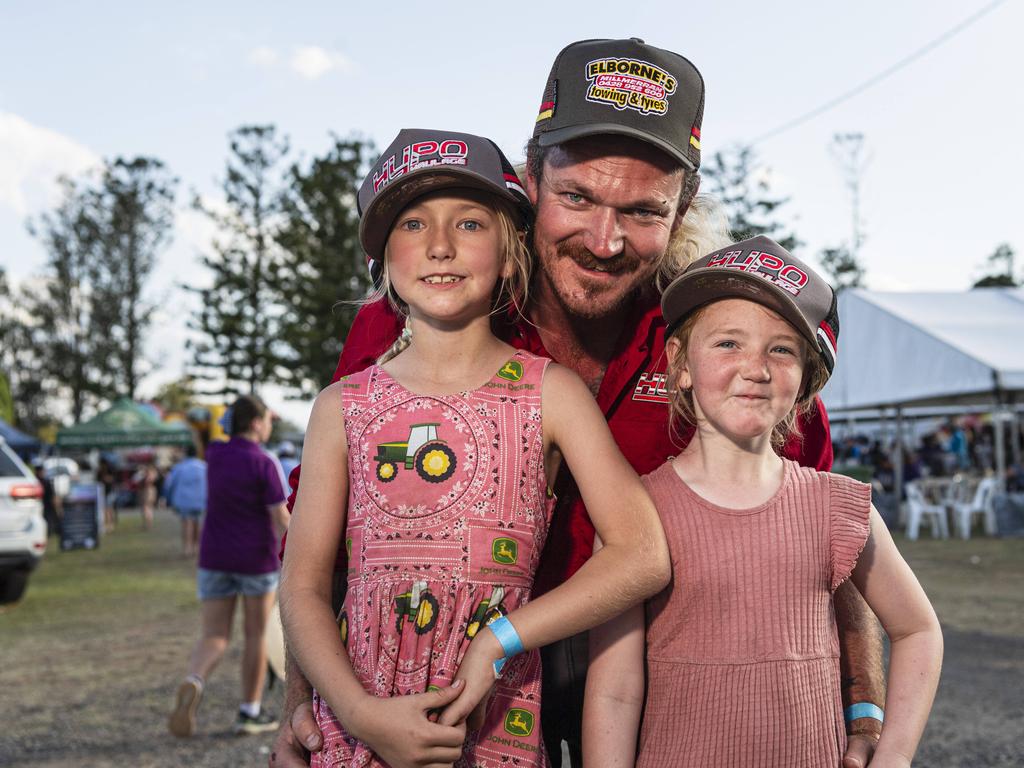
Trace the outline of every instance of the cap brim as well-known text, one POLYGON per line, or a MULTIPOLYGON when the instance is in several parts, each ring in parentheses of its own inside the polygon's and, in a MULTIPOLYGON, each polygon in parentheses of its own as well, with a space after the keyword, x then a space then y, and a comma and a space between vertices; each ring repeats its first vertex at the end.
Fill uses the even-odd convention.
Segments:
POLYGON ((554 129, 540 134, 537 141, 541 147, 548 147, 564 143, 576 139, 594 135, 623 135, 638 139, 657 147, 679 162, 690 171, 696 171, 697 167, 690 158, 675 147, 661 138, 644 131, 632 127, 614 123, 589 123, 554 129))
POLYGON ((466 169, 450 167, 440 171, 434 168, 415 171, 396 181, 373 199, 360 220, 360 240, 367 254, 374 259, 383 259, 383 251, 395 219, 407 205, 417 198, 429 193, 445 189, 466 188, 490 193, 510 202, 513 208, 522 215, 520 200, 509 191, 499 189, 492 180, 466 169))
POLYGON ((775 311, 797 329, 811 345, 811 349, 817 349, 816 329, 811 327, 788 294, 781 290, 775 290, 762 278, 734 270, 733 269, 697 269, 674 282, 662 295, 662 310, 668 329, 673 330, 684 319, 694 311, 707 304, 721 299, 736 298, 750 300, 775 311))

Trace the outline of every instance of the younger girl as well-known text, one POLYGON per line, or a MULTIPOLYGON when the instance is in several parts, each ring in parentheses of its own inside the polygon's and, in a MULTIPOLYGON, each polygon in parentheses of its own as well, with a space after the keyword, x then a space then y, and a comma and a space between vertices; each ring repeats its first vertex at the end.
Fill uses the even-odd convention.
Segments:
POLYGON ((530 206, 510 165, 491 141, 452 132, 405 130, 384 153, 360 189, 361 241, 369 257, 383 266, 382 290, 409 317, 409 343, 389 360, 329 386, 317 397, 306 436, 303 470, 285 557, 281 607, 291 649, 317 691, 313 704, 325 741, 314 766, 410 765, 545 766, 540 728, 540 663, 535 648, 593 626, 662 589, 669 579, 668 553, 655 509, 636 475, 618 451, 595 402, 584 384, 566 369, 502 343, 491 332, 491 316, 520 306, 529 280, 523 237, 530 206), (527 604, 554 502, 549 486, 564 455, 606 546, 566 584, 527 604), (332 568, 342 536, 349 553, 348 591, 337 624, 330 610, 332 568))
POLYGON ((717 251, 691 265, 663 294, 673 414, 697 426, 694 437, 682 453, 643 479, 662 517, 672 556, 674 583, 647 604, 645 644, 643 608, 638 607, 593 633, 584 718, 584 753, 587 766, 794 766, 839 766, 846 745, 832 591, 850 576, 882 623, 892 643, 885 723, 871 767, 909 765, 924 727, 937 684, 942 654, 942 636, 930 604, 870 502, 870 486, 783 460, 776 452, 792 431, 799 411, 809 408, 834 367, 838 321, 832 288, 770 238, 757 237, 717 251))

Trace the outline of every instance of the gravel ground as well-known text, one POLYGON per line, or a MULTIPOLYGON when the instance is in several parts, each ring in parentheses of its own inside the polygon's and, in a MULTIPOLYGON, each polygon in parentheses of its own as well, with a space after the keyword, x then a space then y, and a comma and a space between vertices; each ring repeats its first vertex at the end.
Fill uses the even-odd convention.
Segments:
MULTIPOLYGON (((177 555, 176 520, 163 512, 153 532, 141 533, 129 518, 99 551, 47 557, 92 559, 98 568, 109 557, 125 585, 92 605, 76 599, 62 603, 54 584, 62 566, 39 569, 24 603, 0 613, 0 692, 0 765, 15 768, 137 766, 141 768, 265 766, 273 736, 236 737, 229 733, 238 699, 239 637, 235 639, 221 667, 211 676, 200 712, 199 734, 191 740, 176 740, 166 731, 166 716, 199 626, 190 565, 177 555)), ((986 632, 963 624, 977 624, 978 600, 969 601, 970 612, 929 582, 946 577, 959 589, 965 581, 938 560, 929 571, 930 543, 921 558, 922 578, 946 624, 946 658, 938 697, 915 766, 1024 766, 1024 746, 1020 737, 1024 714, 1024 634, 1016 630, 1024 611, 1024 568, 1010 572, 1007 593, 991 610, 986 632)), ((89 572, 75 576, 86 594, 102 591, 89 572)), ((264 699, 272 711, 280 711, 280 686, 264 699)), ((997 542, 977 542, 977 551, 987 558, 986 546, 1004 546, 997 542)))

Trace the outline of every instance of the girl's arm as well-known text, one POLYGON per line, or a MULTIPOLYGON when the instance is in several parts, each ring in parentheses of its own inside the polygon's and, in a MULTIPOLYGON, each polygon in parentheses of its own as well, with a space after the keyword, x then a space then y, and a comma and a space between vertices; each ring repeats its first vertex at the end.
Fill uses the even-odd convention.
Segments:
MULTIPOLYGON (((576 375, 567 369, 552 363, 543 379, 544 444, 558 447, 572 474, 603 546, 566 583, 512 612, 509 617, 525 649, 530 650, 578 633, 602 623, 661 590, 670 581, 670 561, 666 540, 655 508, 639 478, 619 450, 590 391, 576 375)), ((453 723, 468 715, 491 687, 490 664, 505 655, 493 632, 479 632, 471 645, 456 677, 467 679, 466 693, 444 712, 440 722, 453 723)))
MULTIPOLYGON (((645 692, 645 628, 644 605, 640 604, 629 609, 619 616, 591 630, 589 634, 589 662, 583 711, 582 734, 583 761, 585 767, 598 766, 605 768, 633 768, 635 760, 636 747, 645 692)), ((595 552, 600 546, 600 541, 595 541, 595 552)))
POLYGON ((942 632, 934 611, 918 581, 898 551, 887 528, 873 505, 870 514, 870 533, 852 576, 854 583, 882 624, 891 641, 890 660, 884 724, 871 766, 909 766, 927 721, 938 683, 943 650, 942 632))
POLYGON ((363 741, 392 766, 450 764, 460 758, 465 729, 442 726, 427 719, 427 710, 446 705, 459 694, 459 686, 420 695, 378 698, 366 692, 354 673, 331 608, 331 577, 338 546, 345 527, 348 484, 348 464, 340 385, 334 384, 322 391, 315 401, 306 435, 302 476, 289 530, 280 595, 281 614, 290 648, 304 671, 350 735, 363 741))

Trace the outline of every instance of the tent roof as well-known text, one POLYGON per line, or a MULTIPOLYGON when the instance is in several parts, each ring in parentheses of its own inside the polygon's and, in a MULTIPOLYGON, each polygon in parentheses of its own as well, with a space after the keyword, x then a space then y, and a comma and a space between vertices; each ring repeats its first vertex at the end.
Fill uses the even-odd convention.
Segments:
POLYGON ((37 448, 42 444, 39 440, 24 433, 12 426, 2 419, 0 419, 0 435, 8 445, 14 447, 37 448))
POLYGON ((958 293, 883 293, 856 289, 844 291, 839 300, 840 328, 837 370, 822 395, 829 412, 848 410, 914 405, 963 404, 989 405, 996 402, 995 390, 1024 393, 1024 288, 987 288, 958 293))
POLYGON ((89 420, 69 428, 58 430, 56 445, 63 447, 91 448, 96 447, 122 447, 160 445, 184 445, 193 442, 190 427, 180 423, 165 423, 156 418, 148 409, 125 397, 114 403, 111 407, 89 420))

